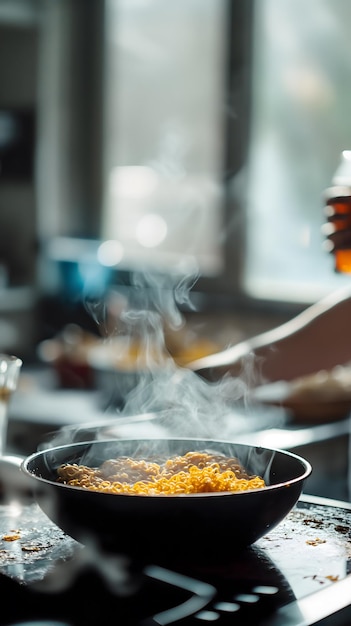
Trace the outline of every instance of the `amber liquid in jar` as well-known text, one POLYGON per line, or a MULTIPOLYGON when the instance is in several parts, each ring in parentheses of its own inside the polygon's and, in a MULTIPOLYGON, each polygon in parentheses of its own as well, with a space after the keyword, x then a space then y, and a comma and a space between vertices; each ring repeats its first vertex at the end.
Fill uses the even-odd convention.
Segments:
MULTIPOLYGON (((330 187, 325 194, 325 200, 327 216, 334 226, 336 231, 349 230, 351 231, 351 187, 337 187, 330 187)), ((335 262, 335 271, 343 273, 351 273, 351 244, 349 248, 341 249, 337 249, 333 251, 335 262)))

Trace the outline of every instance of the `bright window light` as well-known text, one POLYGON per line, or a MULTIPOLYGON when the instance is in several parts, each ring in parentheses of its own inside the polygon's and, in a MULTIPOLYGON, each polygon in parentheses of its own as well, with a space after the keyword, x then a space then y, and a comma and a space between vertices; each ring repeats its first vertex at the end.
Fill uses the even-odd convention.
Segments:
POLYGON ((342 151, 351 146, 351 92, 349 87, 351 76, 351 39, 349 35, 349 26, 351 22, 351 3, 347 0, 258 0, 255 5, 252 89, 253 95, 250 154, 248 163, 246 251, 244 266, 244 288, 253 297, 281 300, 313 301, 350 280, 347 276, 334 274, 334 258, 325 251, 321 229, 323 220, 323 191, 330 185, 342 151))
POLYGON ((124 250, 123 246, 119 241, 113 240, 109 240, 102 243, 99 247, 97 253, 97 258, 99 262, 103 265, 108 267, 112 267, 119 264, 122 260, 124 255, 124 250))
POLYGON ((223 268, 224 257, 219 232, 223 230, 224 215, 222 185, 223 129, 223 99, 226 67, 225 58, 227 43, 223 35, 226 24, 226 3, 221 0, 179 0, 175 3, 158 0, 106 0, 105 87, 105 192, 101 239, 117 239, 124 248, 123 263, 130 269, 152 265, 163 271, 184 265, 183 260, 190 259, 206 275, 217 275, 223 268))
POLYGON ((145 247, 150 248, 158 246, 165 238, 167 234, 167 225, 165 221, 161 216, 153 214, 148 214, 141 218, 137 226, 136 239, 145 247))

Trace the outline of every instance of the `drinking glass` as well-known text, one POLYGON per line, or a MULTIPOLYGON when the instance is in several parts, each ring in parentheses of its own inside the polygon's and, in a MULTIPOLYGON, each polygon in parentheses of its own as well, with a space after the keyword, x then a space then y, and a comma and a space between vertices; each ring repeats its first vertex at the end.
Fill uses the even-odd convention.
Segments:
POLYGON ((8 418, 9 402, 13 392, 16 390, 19 376, 23 362, 16 356, 4 354, 0 354, 0 458, 4 455, 6 449, 8 418))

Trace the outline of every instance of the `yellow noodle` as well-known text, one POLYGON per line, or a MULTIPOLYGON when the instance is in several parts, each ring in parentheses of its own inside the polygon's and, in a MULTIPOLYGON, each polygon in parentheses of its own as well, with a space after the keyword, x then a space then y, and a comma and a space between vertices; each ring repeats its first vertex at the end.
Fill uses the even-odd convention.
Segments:
POLYGON ((68 485, 105 493, 149 495, 165 495, 222 492, 239 492, 266 487, 262 477, 248 475, 237 459, 218 455, 213 455, 202 452, 189 452, 182 456, 176 456, 166 460, 160 464, 153 461, 123 457, 106 461, 98 468, 91 468, 83 465, 73 464, 66 464, 58 467, 58 481, 68 485))

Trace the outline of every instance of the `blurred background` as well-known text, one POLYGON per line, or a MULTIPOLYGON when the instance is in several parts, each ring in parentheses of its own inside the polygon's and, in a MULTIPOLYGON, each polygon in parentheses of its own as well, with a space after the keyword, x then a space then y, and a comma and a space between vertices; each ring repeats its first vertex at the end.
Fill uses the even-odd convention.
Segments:
POLYGON ((351 11, 348 0, 278 0, 184 0, 172 4, 156 0, 0 0, 0 350, 17 354, 27 362, 38 359, 38 345, 72 323, 92 333, 105 336, 114 331, 114 318, 136 298, 140 308, 156 304, 175 327, 179 326, 169 293, 176 293, 177 306, 200 335, 222 347, 278 324, 350 279, 333 272, 333 259, 322 250, 322 191, 329 186, 342 150, 350 148, 351 136, 349 73, 351 45, 348 33, 351 11))
MULTIPOLYGON (((193 0, 180 0, 172 3, 161 0, 0 0, 0 352, 15 354, 23 360, 20 390, 14 399, 9 435, 13 450, 31 452, 38 445, 39 432, 95 416, 112 398, 116 381, 113 377, 104 404, 91 402, 91 396, 66 394, 62 390, 101 390, 90 365, 112 370, 122 354, 124 369, 132 369, 136 357, 157 361, 165 347, 180 365, 235 344, 281 324, 350 281, 350 276, 334 273, 334 258, 323 249, 323 191, 330 185, 342 151, 351 148, 350 36, 351 4, 346 0, 193 0), (129 346, 112 342, 127 337, 129 346)), ((348 454, 348 439, 343 430, 344 460, 348 454)))

